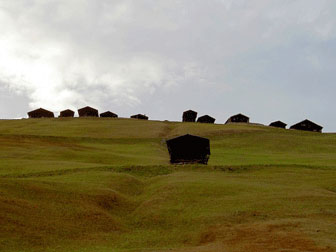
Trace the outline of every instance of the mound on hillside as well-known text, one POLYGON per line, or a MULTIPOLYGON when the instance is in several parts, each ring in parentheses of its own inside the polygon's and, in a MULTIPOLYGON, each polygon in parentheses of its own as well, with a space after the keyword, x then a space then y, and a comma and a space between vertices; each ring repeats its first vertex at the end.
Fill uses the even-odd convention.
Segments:
POLYGON ((336 228, 334 224, 336 204, 336 135, 287 130, 249 124, 225 125, 161 122, 125 119, 65 118, 61 120, 53 119, 19 120, 0 121, 0 251, 10 251, 190 251, 336 251, 336 228), (210 139, 211 155, 208 165, 171 165, 165 140, 185 134, 193 134, 210 139))

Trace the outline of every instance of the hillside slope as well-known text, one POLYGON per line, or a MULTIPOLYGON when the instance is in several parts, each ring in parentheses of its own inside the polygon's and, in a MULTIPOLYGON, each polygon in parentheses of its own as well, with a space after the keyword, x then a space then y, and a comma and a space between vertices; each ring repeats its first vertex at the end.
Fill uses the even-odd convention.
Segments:
POLYGON ((68 119, 7 120, 0 122, 0 222, 0 251, 169 251, 292 251, 336 251, 336 222, 336 134, 321 134, 278 129, 254 125, 210 125, 204 124, 93 118, 89 119, 68 119), (211 141, 211 156, 208 166, 193 165, 175 166, 170 165, 165 139, 188 133, 208 137, 211 141))

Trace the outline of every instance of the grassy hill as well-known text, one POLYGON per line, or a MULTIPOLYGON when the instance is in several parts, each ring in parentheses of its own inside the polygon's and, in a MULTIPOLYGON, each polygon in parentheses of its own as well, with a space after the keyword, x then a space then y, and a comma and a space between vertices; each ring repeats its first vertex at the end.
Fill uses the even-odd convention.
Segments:
POLYGON ((336 134, 322 134, 278 129, 254 125, 208 125, 202 124, 147 121, 124 119, 75 119, 6 120, 0 122, 0 251, 172 251, 176 252, 251 251, 336 251, 336 134), (169 164, 169 157, 165 143, 165 139, 188 133, 206 137, 211 140, 211 155, 208 166, 194 165, 173 166, 169 164))

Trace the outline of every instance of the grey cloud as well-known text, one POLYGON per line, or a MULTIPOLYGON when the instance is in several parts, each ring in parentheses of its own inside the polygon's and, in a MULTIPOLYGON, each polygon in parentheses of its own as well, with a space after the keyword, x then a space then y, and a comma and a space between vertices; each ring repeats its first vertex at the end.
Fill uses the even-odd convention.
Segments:
POLYGON ((244 112, 256 120, 265 123, 277 118, 291 122, 309 117, 327 126, 328 131, 336 128, 336 120, 327 116, 329 107, 335 105, 331 94, 335 92, 334 79, 335 66, 336 4, 333 0, 295 0, 291 1, 275 0, 250 1, 246 0, 171 0, 116 0, 112 1, 76 0, 43 1, 37 0, 7 1, 0 2, 0 23, 2 32, 0 36, 0 52, 4 56, 0 60, 0 81, 8 83, 11 89, 22 92, 28 97, 30 107, 42 106, 55 110, 60 110, 67 107, 74 108, 89 104, 104 110, 111 109, 125 116, 137 111, 149 114, 152 118, 178 120, 183 109, 193 108, 202 113, 214 114, 222 123, 231 113, 244 112))

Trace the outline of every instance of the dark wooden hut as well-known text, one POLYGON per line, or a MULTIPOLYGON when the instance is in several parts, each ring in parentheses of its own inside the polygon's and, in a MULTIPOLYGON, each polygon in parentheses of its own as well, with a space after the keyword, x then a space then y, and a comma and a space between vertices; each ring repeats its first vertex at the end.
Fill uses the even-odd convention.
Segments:
POLYGON ((139 114, 135 115, 133 115, 129 118, 137 119, 146 120, 150 119, 145 115, 139 114))
POLYGON ((75 112, 69 109, 66 110, 62 111, 61 110, 59 117, 63 118, 64 117, 74 117, 75 113, 75 112))
POLYGON ((321 133, 323 128, 322 126, 318 125, 311 121, 306 119, 307 120, 305 120, 294 125, 289 128, 292 129, 308 131, 319 132, 321 133))
POLYGON ((80 117, 96 117, 100 116, 98 114, 98 110, 88 106, 85 107, 80 109, 78 109, 79 118, 80 117))
POLYGON ((180 136, 166 141, 166 142, 170 157, 170 163, 196 163, 207 164, 210 154, 210 143, 209 139, 204 138, 187 134, 187 135, 180 136))
POLYGON ((281 121, 274 121, 276 122, 272 122, 269 126, 274 127, 281 128, 285 129, 287 125, 288 124, 286 124, 281 121))
POLYGON ((42 108, 41 108, 28 112, 29 119, 30 118, 54 118, 54 113, 50 111, 46 110, 42 108))
POLYGON ((118 115, 112 112, 108 111, 107 112, 101 113, 100 116, 101 117, 114 118, 118 118, 118 115))
POLYGON ((197 112, 196 112, 192 110, 187 110, 189 111, 185 111, 183 114, 182 119, 183 122, 195 122, 197 117, 197 112))
POLYGON ((206 115, 199 117, 197 120, 197 122, 202 123, 207 123, 214 124, 216 119, 208 115, 206 115))
POLYGON ((226 124, 229 123, 249 123, 249 117, 246 116, 242 114, 236 114, 238 115, 231 116, 226 122, 226 124))

